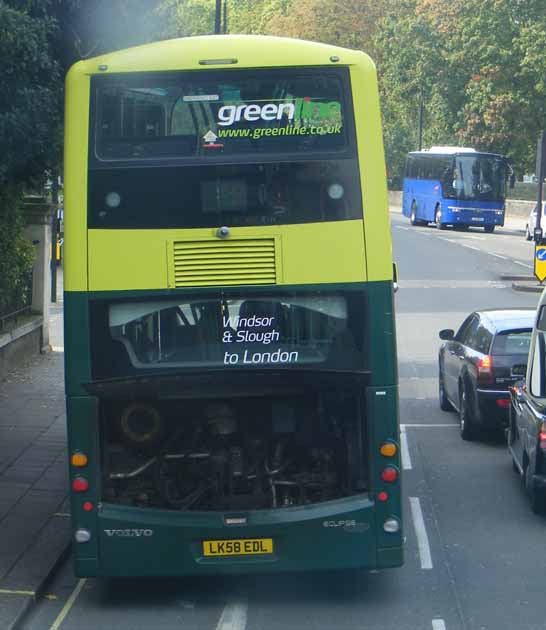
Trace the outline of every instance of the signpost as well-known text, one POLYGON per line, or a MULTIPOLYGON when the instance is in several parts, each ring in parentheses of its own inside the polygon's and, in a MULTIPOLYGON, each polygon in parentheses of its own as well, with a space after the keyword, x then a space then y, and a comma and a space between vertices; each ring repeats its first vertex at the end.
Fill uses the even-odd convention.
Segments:
POLYGON ((546 132, 542 131, 537 144, 536 175, 538 179, 536 223, 534 229, 535 250, 534 255, 534 276, 542 283, 546 278, 546 239, 544 239, 543 231, 541 226, 543 182, 546 176, 546 132))

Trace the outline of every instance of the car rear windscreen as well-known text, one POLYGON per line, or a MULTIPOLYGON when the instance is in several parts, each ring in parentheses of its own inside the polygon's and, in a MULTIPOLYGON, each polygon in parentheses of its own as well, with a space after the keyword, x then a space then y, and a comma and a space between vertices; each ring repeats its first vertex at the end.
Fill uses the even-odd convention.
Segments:
POLYGON ((530 329, 525 329, 523 330, 502 332, 496 335, 493 343, 492 352, 493 355, 528 355, 531 340, 532 330, 530 329))

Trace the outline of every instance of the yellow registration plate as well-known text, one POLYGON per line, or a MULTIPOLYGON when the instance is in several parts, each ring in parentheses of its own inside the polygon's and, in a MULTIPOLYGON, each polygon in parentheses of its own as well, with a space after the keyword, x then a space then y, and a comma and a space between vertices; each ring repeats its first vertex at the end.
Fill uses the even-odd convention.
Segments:
POLYGON ((264 539, 212 540, 203 541, 203 554, 208 557, 215 556, 256 555, 273 554, 273 540, 268 538, 264 539))

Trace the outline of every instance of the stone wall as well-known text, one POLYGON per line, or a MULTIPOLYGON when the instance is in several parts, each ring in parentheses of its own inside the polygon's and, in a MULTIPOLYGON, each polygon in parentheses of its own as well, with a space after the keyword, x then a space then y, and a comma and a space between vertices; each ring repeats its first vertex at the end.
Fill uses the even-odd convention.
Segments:
POLYGON ((42 333, 42 326, 43 320, 41 316, 34 316, 24 324, 9 332, 0 334, 0 381, 4 379, 8 373, 23 363, 30 357, 39 354, 43 346, 42 333))

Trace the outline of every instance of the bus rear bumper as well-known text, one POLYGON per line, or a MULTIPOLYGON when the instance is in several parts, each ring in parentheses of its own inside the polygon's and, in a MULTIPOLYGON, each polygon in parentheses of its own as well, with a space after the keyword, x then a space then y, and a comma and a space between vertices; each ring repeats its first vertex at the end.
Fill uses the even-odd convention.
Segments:
POLYGON ((223 524, 224 515, 219 513, 188 513, 182 514, 158 510, 151 514, 148 510, 107 505, 99 517, 97 530, 99 555, 95 558, 85 557, 85 545, 75 544, 75 573, 80 577, 136 577, 274 573, 304 571, 356 569, 374 569, 400 566, 403 562, 402 533, 386 534, 375 526, 376 509, 373 501, 366 497, 353 497, 314 506, 248 513, 248 523, 243 526, 227 527, 223 524), (204 541, 249 543, 260 540, 271 541, 271 552, 262 554, 209 556, 204 555, 204 541))

